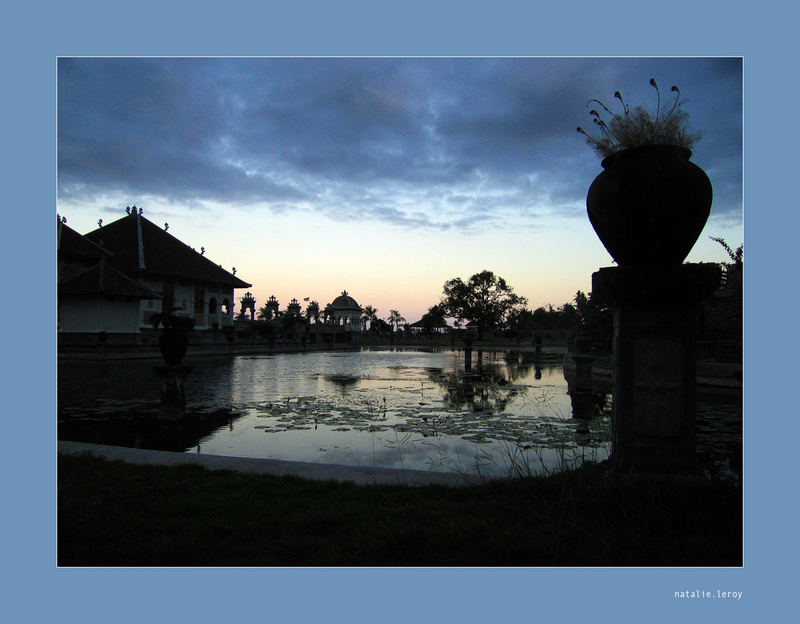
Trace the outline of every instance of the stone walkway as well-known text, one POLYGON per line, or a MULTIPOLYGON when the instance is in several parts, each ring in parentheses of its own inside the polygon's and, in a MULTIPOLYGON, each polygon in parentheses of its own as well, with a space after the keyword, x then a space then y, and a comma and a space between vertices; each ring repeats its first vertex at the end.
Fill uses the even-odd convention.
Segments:
POLYGON ((121 460, 129 463, 159 465, 198 464, 212 470, 222 469, 274 475, 291 475, 312 480, 329 480, 351 482, 362 485, 375 484, 411 485, 418 486, 434 484, 457 486, 472 485, 483 481, 478 479, 458 474, 374 467, 363 467, 222 456, 141 449, 67 441, 58 441, 58 453, 63 454, 77 454, 88 453, 110 460, 121 460))

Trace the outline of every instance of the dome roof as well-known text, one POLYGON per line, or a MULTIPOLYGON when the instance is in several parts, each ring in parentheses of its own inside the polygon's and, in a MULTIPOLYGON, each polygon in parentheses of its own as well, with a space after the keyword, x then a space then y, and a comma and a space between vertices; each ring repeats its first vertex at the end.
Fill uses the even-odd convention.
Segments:
POLYGON ((361 307, 359 305, 353 298, 349 296, 345 289, 340 296, 336 297, 330 305, 330 308, 337 310, 356 310, 361 311, 361 307))

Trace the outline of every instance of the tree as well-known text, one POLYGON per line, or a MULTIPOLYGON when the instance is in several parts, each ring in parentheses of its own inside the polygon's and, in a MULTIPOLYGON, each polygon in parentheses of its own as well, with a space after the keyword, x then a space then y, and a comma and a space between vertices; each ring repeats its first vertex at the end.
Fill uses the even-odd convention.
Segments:
POLYGON ((597 350, 607 352, 611 351, 612 345, 613 319, 613 313, 611 309, 603 305, 590 293, 588 298, 584 292, 578 290, 574 299, 581 329, 592 337, 592 346, 597 350))
POLYGON ((312 300, 307 306, 306 311, 306 317, 309 321, 313 318, 315 323, 319 323, 320 313, 320 309, 319 304, 316 300, 312 300))
POLYGON ((421 317, 421 323, 426 334, 431 334, 434 327, 441 327, 447 325, 445 318, 446 314, 441 305, 437 304, 430 307, 426 313, 421 317))
POLYGON ((740 244, 736 250, 732 249, 723 238, 717 237, 709 237, 714 241, 720 244, 725 250, 732 262, 723 262, 719 264, 723 271, 723 275, 722 284, 728 287, 737 287, 741 288, 741 284, 743 268, 743 244, 740 244))
POLYGON ((451 279, 444 284, 441 306, 447 315, 462 320, 474 322, 477 326, 479 339, 483 337, 483 332, 496 328, 505 323, 511 312, 527 303, 527 299, 515 293, 502 277, 495 276, 493 272, 485 270, 470 277, 466 283, 459 278, 451 279))
POLYGON ((367 323, 369 323, 370 329, 373 329, 375 325, 375 321, 377 320, 377 309, 370 305, 365 305, 362 311, 362 323, 365 331, 367 323))
POLYGON ((537 327, 533 312, 525 308, 517 308, 510 312, 507 320, 510 333, 514 337, 518 338, 534 336, 534 331, 537 327))
POLYGON ((370 331, 374 331, 379 334, 384 334, 391 331, 391 326, 385 321, 379 318, 376 318, 373 324, 371 322, 370 331))
POLYGON ((397 331, 399 327, 400 323, 404 323, 406 319, 400 315, 400 313, 396 310, 390 310, 390 315, 387 319, 392 327, 393 331, 397 331))
MULTIPOLYGON (((735 251, 731 248, 723 238, 717 237, 708 237, 712 240, 720 244, 724 249, 735 265, 741 265, 743 261, 743 244, 738 247, 735 251)), ((725 266, 727 266, 731 263, 721 263, 725 266)))
POLYGON ((257 310, 257 320, 269 320, 271 317, 271 313, 268 309, 266 304, 265 304, 257 310))

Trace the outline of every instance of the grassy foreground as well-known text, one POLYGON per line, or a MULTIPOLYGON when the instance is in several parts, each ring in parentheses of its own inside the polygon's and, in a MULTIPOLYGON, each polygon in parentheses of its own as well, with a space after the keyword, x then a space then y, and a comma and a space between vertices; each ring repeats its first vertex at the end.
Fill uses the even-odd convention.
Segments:
POLYGON ((331 566, 516 566, 602 566, 625 565, 668 566, 737 566, 742 564, 742 489, 722 484, 641 481, 613 482, 597 466, 545 478, 519 479, 466 487, 366 486, 210 470, 197 466, 147 466, 112 462, 88 455, 58 456, 58 563, 62 566, 331 566))

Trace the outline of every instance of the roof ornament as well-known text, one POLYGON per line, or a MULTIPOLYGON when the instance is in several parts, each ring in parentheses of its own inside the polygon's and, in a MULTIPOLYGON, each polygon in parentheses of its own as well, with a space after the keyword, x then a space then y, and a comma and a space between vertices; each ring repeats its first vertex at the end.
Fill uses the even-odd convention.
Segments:
POLYGON ((205 250, 204 246, 201 246, 200 256, 204 255, 205 250))
POLYGON ((64 216, 61 217, 61 222, 65 224, 66 222, 67 224, 67 218, 64 216))
POLYGON ((233 267, 232 269, 232 273, 235 277, 235 275, 237 271, 236 267, 233 267))
POLYGON ((130 206, 126 206, 126 214, 130 215, 130 206))
POLYGON ((164 226, 165 231, 168 231, 169 227, 169 225, 167 221, 166 223, 165 221, 164 226))
POLYGON ((101 219, 103 218, 99 219, 97 223, 98 225, 98 227, 102 227, 103 220, 101 219))
POLYGON ((140 207, 138 210, 138 214, 141 215, 143 214, 143 208, 140 207))

